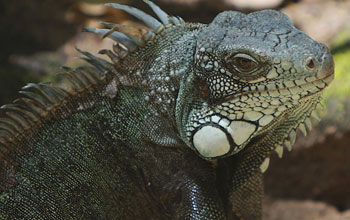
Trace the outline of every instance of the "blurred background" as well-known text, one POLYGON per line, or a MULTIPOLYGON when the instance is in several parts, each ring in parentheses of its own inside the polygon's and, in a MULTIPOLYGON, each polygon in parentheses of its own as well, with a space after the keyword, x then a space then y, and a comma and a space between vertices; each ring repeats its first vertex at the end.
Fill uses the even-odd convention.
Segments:
MULTIPOLYGON (((335 80, 325 93, 323 103, 325 110, 321 113, 322 119, 306 137, 299 133, 293 151, 284 153, 283 159, 273 157, 269 168, 265 175, 265 185, 266 197, 264 201, 264 220, 294 220, 299 219, 316 220, 350 219, 350 0, 186 0, 153 0, 169 14, 181 16, 185 21, 208 23, 222 10, 235 10, 247 13, 267 8, 280 10, 289 16, 297 28, 301 29, 314 39, 324 43, 329 47, 335 58, 335 80)), ((149 8, 140 0, 79 0, 28 0, 14 1, 0 0, 0 106, 10 102, 18 96, 18 90, 28 82, 54 81, 62 65, 74 67, 83 63, 74 57, 79 56, 74 46, 96 54, 101 48, 111 48, 111 41, 86 33, 82 33, 82 27, 100 27, 99 21, 107 21, 122 24, 142 25, 125 13, 105 7, 102 3, 113 2, 134 6, 152 14, 149 8)))

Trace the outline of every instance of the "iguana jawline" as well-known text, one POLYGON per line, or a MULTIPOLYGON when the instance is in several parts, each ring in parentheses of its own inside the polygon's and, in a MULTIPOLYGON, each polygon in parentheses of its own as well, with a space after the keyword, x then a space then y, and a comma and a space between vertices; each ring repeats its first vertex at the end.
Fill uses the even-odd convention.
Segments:
POLYGON ((320 82, 320 81, 325 83, 326 84, 323 88, 316 92, 308 95, 306 96, 314 95, 318 93, 323 91, 332 81, 334 77, 334 76, 333 72, 331 72, 326 76, 322 78, 318 79, 317 79, 313 81, 291 87, 287 87, 275 89, 261 90, 257 90, 245 92, 246 91, 242 92, 241 91, 225 97, 219 102, 226 102, 234 99, 240 96, 245 95, 263 92, 274 91, 280 91, 290 89, 292 89, 308 85, 314 84, 320 82))

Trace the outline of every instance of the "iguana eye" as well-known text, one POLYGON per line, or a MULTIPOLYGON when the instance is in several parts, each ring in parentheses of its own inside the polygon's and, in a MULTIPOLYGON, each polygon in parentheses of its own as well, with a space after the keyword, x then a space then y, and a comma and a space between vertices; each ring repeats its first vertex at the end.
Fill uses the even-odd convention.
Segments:
POLYGON ((232 57, 230 57, 228 61, 233 67, 236 71, 241 72, 250 72, 257 68, 258 64, 252 57, 246 54, 237 54, 232 57))

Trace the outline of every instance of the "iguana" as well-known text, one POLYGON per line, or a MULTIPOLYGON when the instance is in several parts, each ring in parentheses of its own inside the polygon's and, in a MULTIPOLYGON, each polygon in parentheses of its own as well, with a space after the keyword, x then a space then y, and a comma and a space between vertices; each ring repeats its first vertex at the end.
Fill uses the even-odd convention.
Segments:
POLYGON ((323 90, 333 79, 333 58, 325 46, 316 42, 294 27, 286 15, 274 10, 266 10, 245 14, 233 11, 221 12, 210 24, 186 23, 178 16, 170 16, 150 1, 145 1, 159 18, 157 19, 135 8, 112 3, 107 6, 125 11, 144 22, 149 28, 144 30, 104 22, 105 29, 86 28, 86 30, 115 40, 113 47, 99 51, 109 57, 108 61, 81 50, 84 60, 91 64, 74 69, 65 67, 61 82, 29 84, 22 88, 23 97, 1 107, 0 130, 0 219, 10 220, 15 219, 168 219, 261 219, 262 173, 267 169, 270 155, 275 151, 281 157, 284 145, 289 151, 295 140, 297 127, 303 132, 311 128, 310 118, 321 99, 323 90), (131 30, 141 36, 130 35, 131 30))

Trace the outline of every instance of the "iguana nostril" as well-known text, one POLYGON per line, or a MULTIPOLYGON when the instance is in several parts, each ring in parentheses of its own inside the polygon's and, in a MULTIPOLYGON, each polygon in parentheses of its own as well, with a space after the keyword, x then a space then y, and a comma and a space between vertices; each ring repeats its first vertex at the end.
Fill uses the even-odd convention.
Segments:
POLYGON ((316 67, 314 58, 310 57, 308 57, 306 63, 307 68, 310 70, 314 70, 315 68, 316 67))
POLYGON ((321 64, 318 72, 317 75, 318 78, 323 78, 334 74, 334 62, 333 57, 330 53, 326 52, 322 57, 322 62, 321 64))

